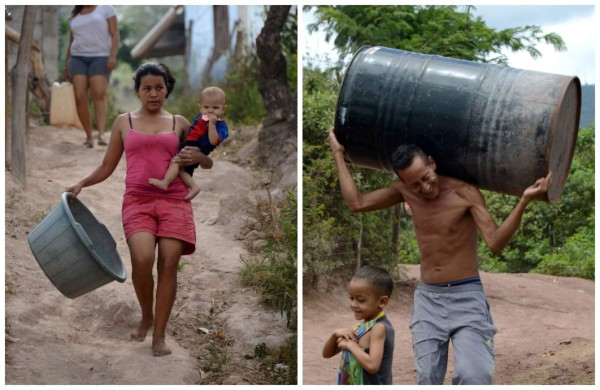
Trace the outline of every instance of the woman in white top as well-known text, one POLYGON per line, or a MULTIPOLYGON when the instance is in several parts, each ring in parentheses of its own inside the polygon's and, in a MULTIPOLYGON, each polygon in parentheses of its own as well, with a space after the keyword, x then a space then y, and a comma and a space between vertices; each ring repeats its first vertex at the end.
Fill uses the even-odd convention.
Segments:
POLYGON ((115 68, 119 41, 119 36, 115 7, 108 5, 76 5, 73 9, 69 21, 71 32, 65 67, 65 78, 70 79, 74 87, 77 113, 86 133, 87 139, 83 144, 90 148, 94 146, 90 113, 88 107, 88 94, 90 90, 95 109, 96 124, 98 129, 98 145, 107 145, 104 135, 107 117, 107 90, 111 71, 115 68))

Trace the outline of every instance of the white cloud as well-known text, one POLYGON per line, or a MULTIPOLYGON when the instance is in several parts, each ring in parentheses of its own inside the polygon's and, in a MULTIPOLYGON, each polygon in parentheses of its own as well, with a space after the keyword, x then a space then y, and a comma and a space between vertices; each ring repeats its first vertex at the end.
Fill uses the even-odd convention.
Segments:
POLYGON ((543 44, 537 46, 543 56, 535 61, 526 52, 513 53, 505 52, 509 60, 509 65, 516 68, 559 74, 578 76, 583 84, 595 84, 595 49, 596 45, 595 30, 595 19, 593 14, 586 17, 571 18, 567 22, 542 26, 544 33, 554 32, 561 36, 567 47, 567 52, 556 52, 551 45, 543 44))

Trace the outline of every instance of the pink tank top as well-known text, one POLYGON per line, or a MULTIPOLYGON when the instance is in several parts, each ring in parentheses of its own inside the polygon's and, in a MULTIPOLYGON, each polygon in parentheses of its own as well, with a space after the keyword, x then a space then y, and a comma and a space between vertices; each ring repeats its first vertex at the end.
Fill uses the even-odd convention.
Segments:
POLYGON ((163 179, 172 158, 178 152, 179 138, 174 130, 168 133, 150 134, 145 134, 130 128, 124 146, 127 167, 125 182, 126 186, 125 195, 129 194, 164 197, 182 199, 187 195, 188 190, 184 183, 178 177, 172 182, 166 191, 148 183, 149 178, 163 179))

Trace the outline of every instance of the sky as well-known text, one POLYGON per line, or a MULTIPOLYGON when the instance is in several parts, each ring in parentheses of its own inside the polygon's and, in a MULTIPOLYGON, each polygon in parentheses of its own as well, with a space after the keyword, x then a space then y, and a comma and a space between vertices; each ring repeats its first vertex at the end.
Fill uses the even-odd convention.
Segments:
MULTIPOLYGON (((503 5, 499 6, 485 5, 476 5, 473 13, 481 17, 489 27, 500 30, 506 28, 529 25, 539 25, 544 33, 554 32, 561 36, 565 42, 567 50, 563 52, 556 52, 550 45, 542 44, 536 45, 543 57, 534 60, 526 53, 512 53, 508 51, 504 52, 511 67, 579 77, 583 84, 595 84, 595 54, 596 50, 595 7, 591 5, 503 5)), ((317 54, 317 58, 312 63, 325 65, 335 63, 337 56, 332 44, 325 42, 325 35, 321 32, 312 34, 307 32, 306 26, 315 21, 312 13, 303 12, 304 24, 298 28, 304 29, 305 45, 305 53, 312 55, 317 54)))

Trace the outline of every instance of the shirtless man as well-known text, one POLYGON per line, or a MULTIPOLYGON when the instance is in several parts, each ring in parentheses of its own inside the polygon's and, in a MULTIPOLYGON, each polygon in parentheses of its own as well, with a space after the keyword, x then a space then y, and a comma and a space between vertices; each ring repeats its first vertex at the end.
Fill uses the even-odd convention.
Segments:
POLYGON ((329 133, 329 141, 337 168, 342 194, 351 212, 357 212, 384 209, 400 202, 407 202, 412 211, 417 242, 421 253, 421 280, 414 294, 414 306, 410 326, 413 336, 414 361, 417 372, 417 384, 443 384, 447 365, 449 340, 452 339, 455 356, 455 367, 452 384, 491 384, 495 356, 493 338, 496 332, 478 272, 477 246, 477 229, 481 233, 487 244, 494 253, 500 253, 520 225, 522 215, 530 200, 543 198, 551 182, 551 173, 526 189, 516 207, 501 225, 497 225, 487 209, 480 191, 472 185, 457 179, 437 175, 435 160, 413 145, 402 145, 392 154, 392 165, 400 180, 388 187, 364 194, 359 192, 344 159, 344 148, 337 140, 332 128, 329 133))

